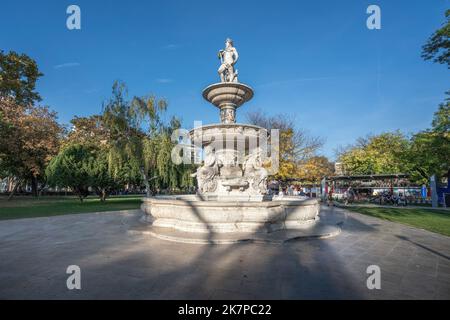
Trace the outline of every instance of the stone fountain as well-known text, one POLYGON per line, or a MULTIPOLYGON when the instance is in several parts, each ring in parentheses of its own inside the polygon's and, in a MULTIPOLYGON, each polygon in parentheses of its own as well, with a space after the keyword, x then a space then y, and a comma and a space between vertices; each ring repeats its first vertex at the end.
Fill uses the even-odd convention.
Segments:
MULTIPOLYGON (((221 66, 218 71, 221 79, 220 83, 211 84, 203 90, 203 97, 220 110, 220 123, 201 126, 189 132, 193 150, 199 150, 203 157, 202 165, 193 174, 197 181, 198 190, 196 195, 157 196, 145 198, 141 207, 145 213, 144 220, 148 224, 140 228, 146 232, 163 239, 186 242, 203 243, 223 243, 248 240, 278 241, 305 236, 318 237, 327 237, 336 233, 336 229, 318 227, 319 215, 319 204, 317 199, 295 196, 286 196, 268 195, 267 178, 274 170, 267 167, 267 142, 270 137, 266 129, 255 125, 236 123, 236 110, 252 98, 254 93, 252 88, 238 81, 237 72, 234 67, 238 58, 238 54, 231 39, 227 39, 225 49, 220 51, 221 66)), ((277 150, 272 148, 271 152, 272 168, 278 158, 274 156, 277 150)))

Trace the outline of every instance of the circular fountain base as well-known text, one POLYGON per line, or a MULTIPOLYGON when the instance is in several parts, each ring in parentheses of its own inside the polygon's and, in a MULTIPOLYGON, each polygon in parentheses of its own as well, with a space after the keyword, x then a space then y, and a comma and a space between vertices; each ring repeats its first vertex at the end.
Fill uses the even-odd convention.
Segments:
POLYGON ((273 232, 278 230, 303 228, 312 224, 318 220, 319 206, 317 199, 304 199, 298 200, 298 197, 284 197, 279 200, 265 201, 256 201, 234 200, 221 197, 216 200, 203 200, 200 196, 190 195, 184 196, 160 196, 143 199, 142 209, 147 215, 153 226, 171 228, 186 232, 224 233, 235 232, 273 232))
POLYGON ((151 235, 166 240, 190 243, 211 243, 262 242, 282 243, 293 239, 306 238, 325 238, 337 235, 340 231, 340 227, 319 223, 319 202, 315 199, 300 199, 296 197, 285 196, 281 198, 274 198, 269 201, 251 201, 226 199, 222 197, 216 200, 207 200, 195 195, 184 195, 182 196, 161 196, 145 198, 141 207, 145 214, 143 219, 146 223, 131 231, 151 235))

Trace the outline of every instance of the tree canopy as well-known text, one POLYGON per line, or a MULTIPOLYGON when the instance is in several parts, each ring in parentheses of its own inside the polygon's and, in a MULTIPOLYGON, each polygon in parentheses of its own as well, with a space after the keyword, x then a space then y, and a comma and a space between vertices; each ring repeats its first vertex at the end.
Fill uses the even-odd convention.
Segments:
POLYGON ((300 165, 315 155, 318 150, 323 144, 323 140, 319 137, 315 137, 308 135, 306 131, 300 129, 296 126, 295 119, 291 116, 281 114, 273 116, 268 116, 259 111, 247 113, 247 119, 249 123, 265 128, 270 131, 272 129, 279 129, 279 145, 278 149, 279 153, 279 171, 274 178, 284 180, 292 178, 297 176, 300 165))
POLYGON ((411 145, 408 151, 407 158, 409 163, 410 171, 414 178, 422 182, 426 182, 432 174, 441 177, 446 176, 450 180, 450 103, 448 98, 446 102, 441 104, 436 112, 435 112, 431 128, 414 134, 411 140, 411 145))
POLYGON ((11 98, 0 98, 0 109, 2 130, 0 130, 0 171, 3 176, 13 176, 18 179, 17 184, 24 181, 31 181, 32 192, 35 196, 38 191, 38 182, 43 182, 45 179, 44 171, 51 158, 58 152, 63 129, 58 123, 56 113, 52 111, 47 107, 33 106, 32 105, 26 106, 18 104, 11 98))
POLYGON ((64 144, 72 144, 76 143, 81 144, 92 144, 102 146, 106 148, 109 146, 109 134, 103 124, 101 115, 94 115, 86 117, 80 117, 76 116, 70 121, 71 125, 67 135, 64 140, 64 144))
MULTIPOLYGON (((448 97, 445 102, 440 104, 438 110, 435 112, 432 124, 432 128, 417 133, 413 136, 410 150, 408 154, 411 167, 411 172, 416 179, 423 182, 427 181, 429 176, 434 175, 440 177, 447 175, 448 182, 450 179, 450 100, 448 97)), ((450 69, 450 8, 445 13, 446 19, 446 23, 432 35, 428 41, 423 47, 422 57, 426 60, 432 60, 437 63, 446 64, 450 69)), ((449 95, 450 91, 445 93, 449 95)))
POLYGON ((104 105, 102 117, 103 124, 109 134, 110 147, 109 152, 109 167, 115 177, 126 165, 131 172, 140 173, 142 180, 146 186, 148 193, 155 192, 157 188, 166 188, 187 187, 193 184, 190 174, 192 169, 187 165, 176 165, 171 160, 171 154, 174 144, 171 140, 171 133, 180 127, 180 121, 173 116, 169 121, 164 121, 164 115, 167 110, 167 100, 158 98, 153 95, 148 95, 139 97, 135 96, 130 101, 127 97, 127 88, 125 84, 117 81, 113 85, 113 94, 111 99, 104 105))
POLYGON ((431 174, 441 178, 446 176, 450 178, 450 135, 449 124, 450 104, 447 99, 447 102, 440 105, 433 118, 432 127, 426 130, 420 131, 408 138, 398 131, 393 133, 381 133, 383 134, 358 139, 356 144, 347 148, 338 155, 338 160, 343 164, 346 174, 374 174, 405 173, 410 175, 413 182, 428 184, 431 174))
POLYGON ((306 160, 305 160, 298 164, 298 168, 296 176, 300 180, 311 183, 315 183, 319 182, 322 178, 326 176, 330 176, 334 174, 334 163, 330 162, 327 157, 323 156, 314 156, 306 160))
POLYGON ((450 68, 450 8, 445 13, 446 21, 441 28, 434 32, 431 36, 427 42, 423 47, 422 56, 426 60, 431 60, 436 63, 445 64, 450 68))
POLYGON ((104 202, 110 190, 116 186, 116 182, 109 173, 108 167, 107 154, 100 148, 91 144, 74 144, 66 147, 56 156, 53 158, 46 169, 46 173, 50 186, 69 187, 78 196, 81 201, 89 194, 89 188, 93 188, 104 202))
POLYGON ((338 160, 342 163, 347 174, 359 174, 357 175, 399 173, 405 171, 405 166, 404 155, 408 147, 408 139, 402 133, 398 132, 388 132, 377 135, 372 135, 365 138, 360 138, 355 145, 349 147, 338 156, 338 160))
POLYGON ((31 105, 37 101, 41 101, 41 97, 35 90, 36 81, 43 75, 39 70, 36 62, 28 56, 24 54, 19 54, 13 51, 6 53, 0 50, 0 97, 12 97, 17 104, 31 105))

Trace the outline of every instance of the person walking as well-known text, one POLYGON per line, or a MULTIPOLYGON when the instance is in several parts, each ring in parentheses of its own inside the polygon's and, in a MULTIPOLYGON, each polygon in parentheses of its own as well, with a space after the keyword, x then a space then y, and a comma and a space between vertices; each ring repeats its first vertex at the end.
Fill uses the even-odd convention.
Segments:
POLYGON ((327 206, 333 206, 333 193, 331 188, 328 193, 328 199, 327 206))

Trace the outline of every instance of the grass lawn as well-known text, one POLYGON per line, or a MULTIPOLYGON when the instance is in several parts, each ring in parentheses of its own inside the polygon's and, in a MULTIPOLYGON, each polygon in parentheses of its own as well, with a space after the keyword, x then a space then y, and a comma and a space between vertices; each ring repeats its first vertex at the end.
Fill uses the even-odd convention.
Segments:
POLYGON ((357 206, 353 207, 349 206, 344 208, 352 211, 371 216, 420 228, 445 235, 450 236, 450 211, 444 210, 434 210, 418 208, 399 208, 377 207, 359 207, 357 206))
POLYGON ((39 217, 80 213, 99 212, 132 209, 137 209, 141 206, 142 196, 132 195, 134 196, 115 196, 108 198, 105 203, 101 203, 98 197, 90 196, 81 202, 75 197, 53 196, 43 197, 36 199, 29 196, 18 196, 7 202, 7 197, 0 197, 0 220, 11 219, 39 217))

